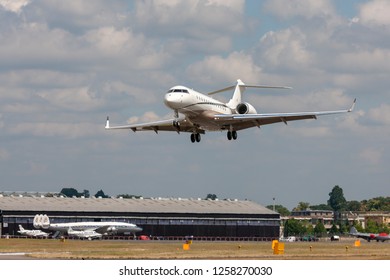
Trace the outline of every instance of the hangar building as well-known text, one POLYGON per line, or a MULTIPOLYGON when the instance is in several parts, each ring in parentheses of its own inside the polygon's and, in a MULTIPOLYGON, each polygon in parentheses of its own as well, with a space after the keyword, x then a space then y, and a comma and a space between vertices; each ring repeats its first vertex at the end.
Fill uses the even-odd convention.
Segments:
POLYGON ((52 223, 91 221, 122 221, 136 224, 143 228, 142 235, 157 237, 175 237, 191 235, 195 237, 252 237, 258 240, 268 240, 279 238, 280 215, 254 202, 246 200, 214 200, 174 198, 142 198, 134 199, 112 198, 69 198, 61 196, 48 197, 40 196, 10 195, 6 196, 0 194, 0 235, 17 235, 19 223, 28 229, 32 229, 34 216, 39 213, 48 215, 52 223))

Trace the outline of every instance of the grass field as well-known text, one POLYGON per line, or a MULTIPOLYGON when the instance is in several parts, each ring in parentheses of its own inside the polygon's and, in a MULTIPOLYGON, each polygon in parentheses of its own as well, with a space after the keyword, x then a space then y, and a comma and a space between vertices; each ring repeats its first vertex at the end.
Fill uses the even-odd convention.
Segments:
POLYGON ((303 242, 285 243, 284 255, 274 255, 271 242, 198 242, 194 241, 189 250, 183 250, 183 242, 145 241, 97 241, 67 240, 63 241, 50 239, 0 239, 0 253, 14 253, 23 252, 32 258, 43 259, 255 259, 268 259, 272 260, 289 259, 306 260, 310 259, 319 260, 323 259, 330 260, 371 260, 375 259, 382 260, 390 260, 390 242, 367 242, 362 240, 360 248, 354 246, 354 239, 338 242, 303 242))

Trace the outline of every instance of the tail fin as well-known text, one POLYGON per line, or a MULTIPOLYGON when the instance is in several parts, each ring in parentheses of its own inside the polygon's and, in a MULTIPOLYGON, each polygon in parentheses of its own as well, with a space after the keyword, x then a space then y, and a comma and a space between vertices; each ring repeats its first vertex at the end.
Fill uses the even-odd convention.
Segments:
POLYGON ((242 94, 245 90, 245 84, 239 79, 238 78, 233 95, 229 102, 227 104, 228 107, 234 109, 238 106, 237 105, 241 103, 242 95, 242 94))
POLYGON ((271 89, 291 89, 291 87, 284 86, 280 86, 260 85, 247 85, 243 83, 239 78, 236 85, 219 90, 209 93, 209 95, 217 93, 235 88, 233 95, 233 96, 227 104, 227 106, 231 108, 232 109, 236 109, 237 105, 241 103, 242 98, 242 94, 243 94, 246 88, 250 88, 271 89))
POLYGON ((40 227, 40 215, 38 214, 36 214, 34 218, 33 223, 34 228, 39 229, 40 227))
POLYGON ((24 231, 24 227, 23 229, 22 225, 19 225, 19 229, 20 231, 24 231))
POLYGON ((351 227, 350 230, 350 234, 357 234, 358 232, 356 228, 355 227, 351 227))
POLYGON ((45 214, 46 215, 38 214, 36 215, 35 216, 33 222, 33 226, 38 229, 41 228, 48 229, 50 225, 50 221, 49 217, 45 214))

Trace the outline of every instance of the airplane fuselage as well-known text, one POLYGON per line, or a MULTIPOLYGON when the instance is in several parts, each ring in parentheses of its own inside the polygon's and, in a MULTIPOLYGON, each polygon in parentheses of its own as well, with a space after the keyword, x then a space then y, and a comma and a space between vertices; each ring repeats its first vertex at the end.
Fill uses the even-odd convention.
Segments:
POLYGON ((219 123, 215 121, 215 115, 220 114, 232 114, 233 110, 224 103, 201 93, 183 86, 174 86, 165 94, 164 101, 165 105, 171 109, 186 116, 186 120, 194 124, 198 125, 200 129, 214 131, 221 130, 221 127, 219 123))
POLYGON ((84 231, 93 230, 97 228, 103 227, 107 227, 107 232, 123 233, 128 232, 134 233, 142 231, 143 229, 133 224, 126 223, 122 222, 76 222, 74 223, 64 223, 50 224, 48 229, 54 231, 67 232, 69 228, 71 228, 76 231, 84 231))

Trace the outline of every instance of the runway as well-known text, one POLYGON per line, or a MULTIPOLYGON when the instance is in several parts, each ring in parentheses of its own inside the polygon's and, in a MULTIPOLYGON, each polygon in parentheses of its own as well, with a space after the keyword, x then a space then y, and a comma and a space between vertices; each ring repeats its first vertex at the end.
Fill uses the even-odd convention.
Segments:
POLYGON ((15 252, 11 253, 0 253, 0 260, 31 260, 35 259, 27 255, 27 253, 19 252, 21 253, 15 252))

